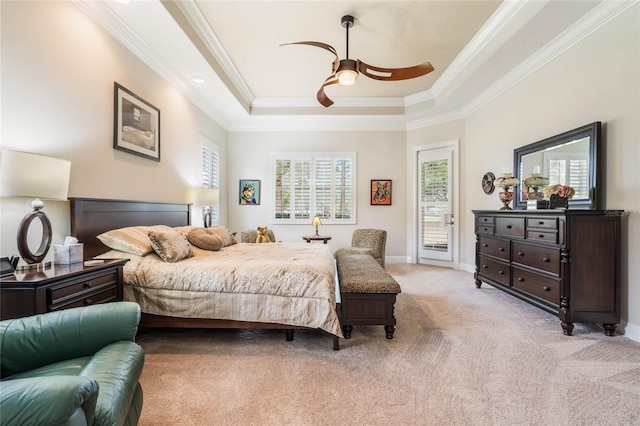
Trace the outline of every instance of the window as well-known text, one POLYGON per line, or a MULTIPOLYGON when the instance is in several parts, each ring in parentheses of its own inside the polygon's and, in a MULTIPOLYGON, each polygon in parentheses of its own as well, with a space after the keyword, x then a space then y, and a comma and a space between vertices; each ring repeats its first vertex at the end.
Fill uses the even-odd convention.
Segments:
POLYGON ((271 157, 273 185, 273 198, 271 218, 271 223, 290 224, 309 224, 314 216, 318 215, 325 224, 355 224, 355 183, 356 157, 355 153, 273 153, 271 157))
POLYGON ((545 155, 548 160, 548 174, 551 185, 558 183, 571 186, 575 190, 574 199, 585 199, 589 198, 589 189, 588 184, 589 180, 588 155, 584 154, 570 153, 549 153, 545 155))
MULTIPOLYGON (((201 183, 203 187, 210 188, 219 189, 219 148, 217 145, 203 137, 201 139, 201 166, 202 176, 201 183)), ((219 224, 219 206, 211 206, 211 224, 219 224)), ((204 208, 206 211, 207 207, 204 208)))

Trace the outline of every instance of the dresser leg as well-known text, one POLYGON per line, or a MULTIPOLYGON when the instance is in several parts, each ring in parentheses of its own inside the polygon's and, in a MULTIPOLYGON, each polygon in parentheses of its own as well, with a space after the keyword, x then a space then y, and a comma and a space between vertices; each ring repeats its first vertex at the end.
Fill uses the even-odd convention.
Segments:
POLYGON ((393 339, 394 331, 395 331, 395 327, 391 325, 387 325, 383 328, 385 328, 386 336, 387 339, 393 339))
POLYGON ((615 334, 616 328, 616 324, 603 324, 603 326, 605 333, 606 336, 614 336, 615 334))
POLYGON ((346 339, 350 339, 353 327, 354 326, 349 325, 345 325, 344 327, 343 325, 343 334, 345 338, 346 339))
POLYGON ((574 326, 573 323, 568 323, 562 322, 561 325, 563 330, 563 334, 571 337, 574 326))

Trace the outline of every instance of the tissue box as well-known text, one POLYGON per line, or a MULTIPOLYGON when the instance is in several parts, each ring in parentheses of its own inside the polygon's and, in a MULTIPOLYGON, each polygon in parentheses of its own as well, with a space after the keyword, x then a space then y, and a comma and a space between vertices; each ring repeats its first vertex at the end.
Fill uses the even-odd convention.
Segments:
POLYGON ((69 264, 78 263, 83 261, 83 246, 82 242, 77 244, 63 245, 54 245, 54 264, 69 264))

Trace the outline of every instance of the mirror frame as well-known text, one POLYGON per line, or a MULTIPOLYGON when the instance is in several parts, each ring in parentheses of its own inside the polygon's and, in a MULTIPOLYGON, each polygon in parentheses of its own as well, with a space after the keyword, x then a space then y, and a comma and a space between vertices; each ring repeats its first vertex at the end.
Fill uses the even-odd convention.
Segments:
POLYGON ((589 137, 589 198, 584 200, 571 200, 569 204, 571 209, 593 209, 598 210, 602 208, 603 196, 603 189, 601 184, 604 171, 602 144, 602 135, 601 122, 595 122, 590 124, 568 131, 534 143, 518 148, 514 150, 514 164, 513 166, 514 176, 520 180, 514 200, 514 208, 519 209, 526 209, 526 201, 520 199, 524 177, 520 175, 522 156, 563 144, 580 138, 589 137))

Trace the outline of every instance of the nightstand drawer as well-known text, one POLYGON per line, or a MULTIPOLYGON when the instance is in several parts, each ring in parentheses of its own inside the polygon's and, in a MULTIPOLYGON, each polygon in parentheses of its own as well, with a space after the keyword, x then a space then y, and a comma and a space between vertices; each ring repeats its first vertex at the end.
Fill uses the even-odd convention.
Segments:
POLYGON ((118 298, 117 286, 115 284, 109 287, 99 289, 90 293, 84 293, 75 298, 71 298, 63 299, 61 303, 57 304, 52 304, 49 308, 51 311, 92 305, 116 301, 118 298))
POLYGON ((49 289, 51 305, 56 305, 61 303, 70 298, 84 297, 86 295, 101 291, 106 287, 116 287, 118 280, 118 275, 116 270, 112 270, 100 275, 95 275, 87 277, 82 277, 82 279, 69 281, 58 285, 53 286, 49 289))

